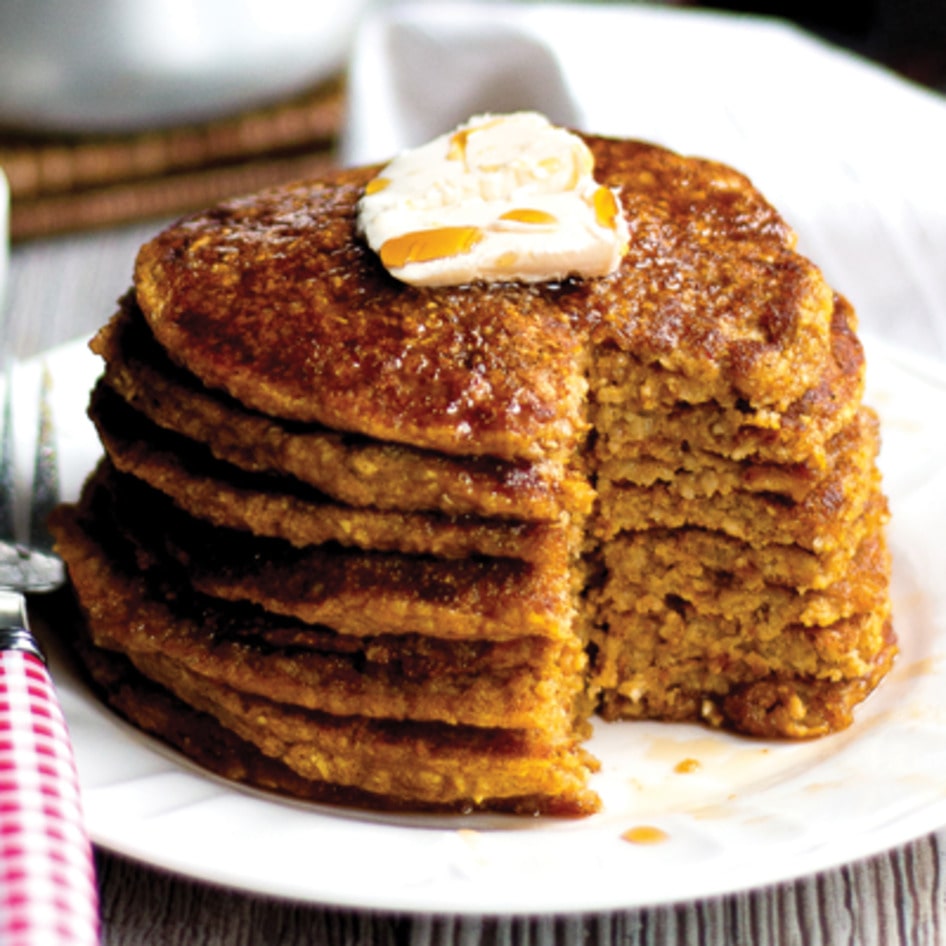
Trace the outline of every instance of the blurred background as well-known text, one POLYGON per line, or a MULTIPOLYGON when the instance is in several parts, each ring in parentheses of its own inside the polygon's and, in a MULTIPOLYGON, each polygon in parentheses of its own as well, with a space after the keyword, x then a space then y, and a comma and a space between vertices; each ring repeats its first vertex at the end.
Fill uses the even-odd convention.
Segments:
MULTIPOLYGON (((14 243, 51 235, 173 215, 282 180, 313 174, 337 160, 336 147, 345 113, 345 60, 359 21, 372 3, 355 0, 0 0, 0 163, 11 190, 10 231, 14 243)), ((852 0, 851 4, 767 0, 705 4, 667 0, 666 5, 782 18, 940 94, 946 94, 946 0, 852 0)))
POLYGON ((872 59, 912 80, 941 92, 946 92, 946 0, 853 0, 847 3, 781 0, 746 0, 742 2, 681 5, 712 7, 716 9, 781 17, 794 22, 829 41, 872 59))

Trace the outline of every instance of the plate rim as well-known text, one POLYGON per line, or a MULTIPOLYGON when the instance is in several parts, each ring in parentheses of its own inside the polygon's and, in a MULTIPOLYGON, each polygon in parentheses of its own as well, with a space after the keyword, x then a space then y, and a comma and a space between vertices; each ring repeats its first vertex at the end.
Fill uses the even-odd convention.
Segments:
MULTIPOLYGON (((749 863, 730 865, 694 890, 692 882, 641 898, 618 898, 610 888, 598 892, 581 889, 570 896, 558 890, 554 904, 533 891, 527 896, 497 903, 485 901, 480 895, 457 895, 454 885, 436 891, 437 880, 431 880, 412 891, 395 887, 388 891, 308 886, 302 879, 294 885, 226 863, 197 863, 183 851, 176 856, 149 846, 148 833, 119 837, 121 826, 102 824, 98 813, 89 822, 93 840, 102 847, 147 866, 164 869, 195 880, 290 901, 367 910, 436 915, 556 915, 657 906, 741 892, 793 880, 805 875, 876 855, 892 847, 909 842, 946 824, 946 798, 937 804, 926 803, 830 850, 819 844, 793 854, 788 865, 767 871, 749 863)), ((223 781, 133 727, 97 701, 84 681, 75 689, 77 667, 54 641, 49 641, 54 675, 64 701, 67 718, 74 720, 82 747, 80 770, 90 768, 84 728, 90 713, 105 720, 109 735, 162 762, 157 776, 196 780, 198 804, 205 802, 204 791, 239 811, 263 801, 269 813, 302 807, 316 815, 318 830, 336 834, 339 825, 357 824, 361 829, 381 828, 412 832, 420 828, 451 839, 444 848, 486 834, 503 835, 505 828, 492 826, 496 820, 479 816, 452 818, 448 828, 439 817, 432 826, 420 815, 391 819, 272 797, 253 789, 223 781)), ((907 372, 921 387, 934 386, 940 395, 946 395, 946 363, 893 345, 862 332, 868 363, 868 384, 870 388, 870 365, 893 365, 896 371, 907 372)), ((82 337, 38 355, 33 361, 94 359, 82 337)), ((604 832, 606 820, 591 815, 589 833, 604 832)), ((555 819, 552 834, 565 835, 577 829, 555 819)), ((113 786, 87 784, 88 800, 113 786)), ((628 723, 637 728, 661 724, 628 723)))

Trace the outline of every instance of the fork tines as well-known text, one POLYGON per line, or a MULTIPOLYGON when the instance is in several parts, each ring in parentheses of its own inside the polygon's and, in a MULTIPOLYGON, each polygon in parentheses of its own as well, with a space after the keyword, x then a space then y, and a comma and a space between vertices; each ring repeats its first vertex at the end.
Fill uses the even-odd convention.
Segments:
POLYGON ((42 370, 39 410, 39 422, 30 508, 29 543, 33 549, 48 553, 52 551, 54 542, 47 526, 48 517, 59 501, 59 480, 53 421, 49 400, 53 381, 48 368, 44 363, 42 370))

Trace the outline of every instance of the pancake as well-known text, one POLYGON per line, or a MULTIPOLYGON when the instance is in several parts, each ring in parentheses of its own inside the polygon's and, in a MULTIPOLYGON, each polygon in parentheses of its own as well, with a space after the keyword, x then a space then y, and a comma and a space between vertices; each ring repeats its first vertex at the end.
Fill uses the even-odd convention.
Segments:
POLYGON ((133 545, 140 569, 176 567, 182 581, 204 594, 230 601, 248 601, 280 615, 328 625, 345 634, 357 636, 403 632, 458 639, 505 639, 524 635, 563 639, 572 637, 573 589, 565 548, 559 561, 541 568, 513 559, 471 557, 452 559, 373 552, 327 545, 298 549, 285 542, 217 528, 179 513, 168 500, 139 482, 118 476, 106 466, 90 481, 83 501, 90 517, 109 516, 120 522, 123 533, 133 545))
POLYGON ((448 453, 532 459, 562 458, 574 451, 584 431, 586 332, 687 378, 703 400, 785 407, 817 382, 827 361, 833 294, 813 265, 793 252, 794 235, 743 176, 725 167, 641 144, 589 138, 599 181, 619 187, 633 237, 625 262, 612 278, 545 284, 479 284, 436 290, 418 289, 393 280, 355 232, 355 205, 378 168, 347 169, 313 182, 278 188, 215 208, 164 231, 140 249, 135 268, 136 298, 155 337, 172 358, 212 389, 222 389, 252 410, 448 453))
POLYGON ((272 190, 165 231, 140 249, 135 270, 136 298, 160 345, 209 388, 223 390, 248 407, 269 415, 450 453, 533 460, 568 457, 583 431, 584 349, 566 311, 544 292, 508 287, 499 292, 461 287, 427 300, 392 280, 354 233, 354 207, 372 173, 362 169, 336 172, 326 180, 272 190), (271 295, 275 281, 284 286, 276 309, 271 295), (223 244, 235 267, 223 264, 223 244), (288 271, 305 275, 287 282, 288 271))
POLYGON ((863 351, 855 333, 857 319, 848 301, 836 295, 831 322, 831 353, 820 379, 783 410, 753 408, 746 400, 725 406, 680 387, 680 377, 658 365, 648 365, 632 354, 608 345, 597 352, 591 382, 597 456, 600 463, 633 461, 638 455, 647 455, 653 443, 684 445, 687 450, 738 461, 747 459, 758 465, 777 464, 823 471, 826 464, 826 444, 852 421, 862 402, 865 366, 863 351))
POLYGON ((487 457, 470 461, 308 426, 292 426, 250 410, 203 387, 195 378, 174 370, 168 359, 135 322, 137 310, 126 305, 93 339, 92 350, 106 358, 105 382, 138 410, 159 425, 206 444, 215 456, 247 470, 289 474, 347 504, 384 509, 441 511, 448 514, 475 514, 518 517, 545 521, 559 518, 563 510, 587 511, 592 495, 585 481, 556 461, 508 462, 487 457))
POLYGON ((635 576, 637 556, 634 546, 639 542, 645 554, 653 559, 655 569, 665 566, 681 569, 686 573, 705 568, 715 572, 733 575, 733 581, 751 588, 763 584, 787 588, 801 595, 812 589, 823 590, 844 579, 861 544, 882 535, 889 516, 887 501, 881 492, 877 492, 869 500, 862 514, 849 528, 847 545, 832 549, 815 551, 792 544, 751 545, 723 532, 695 527, 657 528, 623 532, 608 540, 605 554, 612 562, 607 572, 620 568, 619 575, 635 576))
MULTIPOLYGON (((855 551, 837 581, 819 589, 804 589, 766 581, 761 571, 746 568, 729 570, 708 558, 682 553, 682 542, 655 539, 652 531, 628 534, 609 546, 605 556, 610 578, 597 593, 610 599, 603 606, 612 614, 630 615, 668 608, 690 619, 698 615, 739 626, 742 635, 751 640, 778 637, 787 625, 824 626, 859 613, 882 612, 887 606, 887 577, 891 563, 883 536, 870 532, 855 551)), ((695 549, 706 543, 693 542, 695 549)))
MULTIPOLYGON (((639 528, 697 526, 728 534, 756 546, 771 544, 797 545, 815 552, 850 545, 849 526, 859 518, 880 483, 875 461, 879 446, 877 417, 867 408, 832 443, 833 458, 825 474, 813 482, 798 501, 783 493, 721 488, 717 476, 678 471, 669 482, 634 488, 622 482, 599 480, 598 493, 604 512, 599 519, 604 537, 639 528)), ((751 469, 743 473, 751 479, 751 469)))
MULTIPOLYGON (((889 671, 897 651, 891 621, 885 616, 865 615, 843 622, 830 637, 827 632, 802 637, 797 652, 804 653, 808 664, 820 642, 830 654, 832 645, 837 645, 832 659, 837 660, 843 647, 844 663, 859 650, 864 658, 846 674, 781 673, 776 671, 747 673, 744 683, 730 677, 728 672, 716 673, 709 667, 705 650, 698 658, 658 670, 650 663, 637 674, 622 659, 613 671, 621 677, 620 685, 604 689, 599 711, 608 720, 655 719, 696 722, 764 738, 814 738, 850 727, 855 707, 867 697, 889 671)), ((626 660, 631 653, 625 648, 621 656, 626 660)), ((649 632, 644 624, 642 634, 649 632)), ((661 633, 654 627, 650 633, 661 633)))
POLYGON ((188 671, 156 655, 140 661, 137 668, 191 706, 216 718, 221 724, 268 757, 277 759, 311 783, 324 782, 393 799, 409 799, 413 808, 449 807, 473 810, 489 799, 495 807, 510 807, 524 797, 533 798, 532 812, 585 813, 594 806, 586 785, 589 772, 587 760, 567 742, 552 748, 543 734, 530 730, 490 729, 327 716, 276 703, 263 697, 248 696, 196 677, 188 671))
POLYGON ((354 639, 327 628, 281 619, 260 609, 233 606, 197 595, 174 594, 175 583, 146 576, 132 566, 134 551, 98 517, 93 523, 78 515, 58 515, 60 543, 70 557, 72 585, 85 610, 96 617, 90 631, 94 645, 125 654, 133 661, 160 654, 189 671, 235 690, 334 715, 434 721, 483 727, 539 728, 560 738, 570 732, 584 664, 583 650, 574 643, 524 637, 502 642, 441 640, 413 634, 354 639))
POLYGON ((442 513, 406 512, 341 504, 288 476, 251 473, 215 459, 203 445, 157 427, 100 382, 93 394, 90 413, 114 467, 165 494, 184 512, 223 527, 283 539, 298 547, 334 542, 347 546, 454 558, 472 555, 511 558, 540 562, 558 554, 568 522, 504 520, 474 516, 448 516, 442 513))
MULTIPOLYGON (((75 647, 103 696, 123 716, 222 778, 305 800, 375 810, 437 811, 463 813, 485 810, 527 815, 580 816, 595 812, 598 802, 586 787, 590 760, 565 751, 566 765, 559 765, 555 753, 537 754, 516 773, 508 759, 518 752, 515 740, 479 738, 477 749, 468 749, 465 758, 454 757, 454 770, 460 772, 454 782, 435 772, 421 791, 405 800, 387 780, 343 778, 325 768, 303 776, 298 769, 312 771, 314 760, 297 750, 304 757, 295 766, 279 754, 287 742, 276 737, 265 743, 266 751, 251 740, 242 738, 233 726, 222 724, 214 714, 194 707, 205 698, 183 700, 155 681, 161 673, 149 667, 149 674, 142 673, 119 653, 90 645, 84 638, 81 617, 71 627, 75 647), (509 790, 525 787, 527 794, 474 797, 474 781, 462 775, 468 769, 485 773, 496 766, 509 790)), ((363 766, 383 765, 379 748, 402 759, 422 754, 437 755, 437 732, 388 737, 351 726, 339 728, 334 735, 339 759, 350 755, 353 744, 364 747, 358 752, 363 766)), ((318 728, 318 718, 298 714, 299 726, 293 733, 290 712, 281 720, 283 733, 312 735, 318 728)), ((269 709, 264 700, 255 705, 269 709)), ((234 693, 223 691, 232 701, 234 693)))

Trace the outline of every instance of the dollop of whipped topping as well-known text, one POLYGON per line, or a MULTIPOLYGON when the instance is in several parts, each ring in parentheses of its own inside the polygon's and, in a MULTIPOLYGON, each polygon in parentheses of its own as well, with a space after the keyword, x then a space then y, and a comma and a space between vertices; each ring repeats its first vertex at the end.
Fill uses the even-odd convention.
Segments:
POLYGON ((393 277, 417 286, 460 285, 478 280, 537 282, 561 280, 570 276, 599 277, 615 271, 628 248, 628 228, 615 192, 595 181, 593 155, 580 138, 534 112, 476 116, 454 131, 396 157, 369 183, 358 207, 358 229, 393 277))

